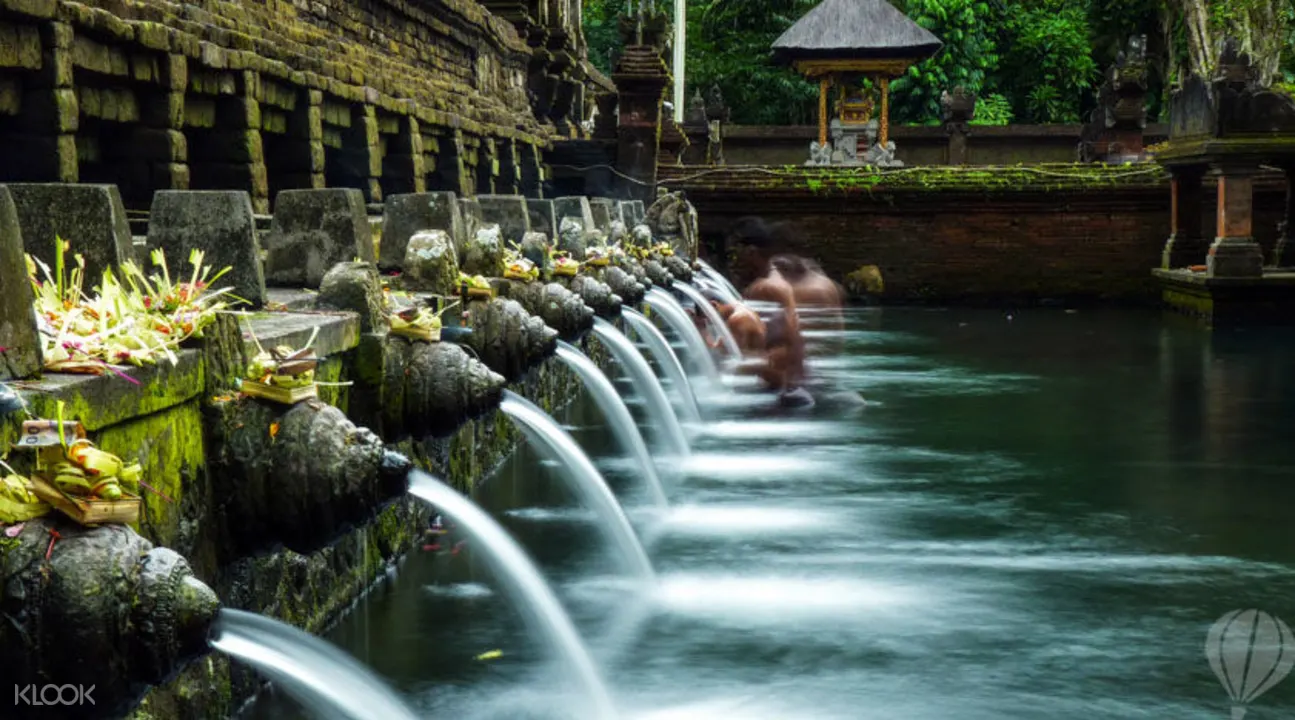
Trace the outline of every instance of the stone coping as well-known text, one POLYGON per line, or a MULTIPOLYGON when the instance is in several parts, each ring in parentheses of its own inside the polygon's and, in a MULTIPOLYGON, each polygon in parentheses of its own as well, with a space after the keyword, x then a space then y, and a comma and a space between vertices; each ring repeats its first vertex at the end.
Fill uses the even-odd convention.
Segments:
POLYGON ((1153 276, 1165 283, 1202 288, 1237 288, 1265 286, 1270 287, 1295 287, 1295 268, 1265 268, 1263 277, 1210 277, 1205 272, 1195 272, 1185 269, 1169 269, 1157 268, 1152 270, 1153 276))

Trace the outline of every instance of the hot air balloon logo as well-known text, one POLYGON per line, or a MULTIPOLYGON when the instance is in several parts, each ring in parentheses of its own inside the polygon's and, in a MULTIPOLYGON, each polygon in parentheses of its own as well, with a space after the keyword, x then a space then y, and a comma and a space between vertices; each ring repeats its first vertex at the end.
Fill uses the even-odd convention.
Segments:
POLYGON ((1289 627, 1279 618, 1256 609, 1231 611, 1220 618, 1209 630, 1205 645, 1205 653, 1211 667, 1233 701, 1231 720, 1242 720, 1248 709, 1247 705, 1286 678, 1295 664, 1295 640, 1289 627))

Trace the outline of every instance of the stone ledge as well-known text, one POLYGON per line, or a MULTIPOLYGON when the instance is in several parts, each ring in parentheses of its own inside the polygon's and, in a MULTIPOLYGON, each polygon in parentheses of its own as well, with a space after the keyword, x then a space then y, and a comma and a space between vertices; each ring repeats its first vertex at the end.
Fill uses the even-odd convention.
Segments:
POLYGON ((286 344, 297 350, 308 341, 316 327, 320 330, 312 346, 316 356, 322 358, 339 354, 358 347, 360 339, 360 320, 357 314, 347 312, 298 311, 294 312, 264 312, 245 315, 241 325, 243 329, 246 349, 250 357, 256 353, 256 340, 265 348, 286 344), (255 342, 251 333, 255 333, 255 342))
MULTIPOLYGON (((200 350, 182 350, 177 355, 177 363, 173 365, 164 359, 152 366, 125 369, 121 372, 135 382, 110 372, 103 375, 45 373, 41 379, 15 383, 34 417, 56 418, 58 401, 65 401, 64 419, 81 421, 88 432, 94 432, 178 405, 199 395, 204 388, 205 372, 200 350)), ((7 424, 0 424, 0 450, 8 449, 8 442, 17 438, 18 417, 10 416, 7 424)))

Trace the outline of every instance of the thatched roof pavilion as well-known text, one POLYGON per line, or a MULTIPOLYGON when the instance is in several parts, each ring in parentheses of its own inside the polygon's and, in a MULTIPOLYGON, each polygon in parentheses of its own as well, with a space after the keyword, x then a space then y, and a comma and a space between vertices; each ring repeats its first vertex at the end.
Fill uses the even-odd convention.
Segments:
POLYGON ((827 142, 827 95, 834 78, 844 75, 865 75, 877 79, 881 89, 880 142, 885 145, 888 135, 888 92, 890 79, 900 76, 912 65, 931 56, 942 47, 942 42, 934 35, 914 22, 885 0, 823 0, 775 41, 773 47, 775 60, 792 66, 805 75, 820 80, 820 145, 827 142))

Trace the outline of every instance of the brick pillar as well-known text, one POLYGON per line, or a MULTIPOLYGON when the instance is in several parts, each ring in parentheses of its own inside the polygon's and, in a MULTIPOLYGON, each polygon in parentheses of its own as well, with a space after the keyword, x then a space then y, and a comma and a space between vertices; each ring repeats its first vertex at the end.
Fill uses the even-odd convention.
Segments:
POLYGON ((236 115, 232 119, 243 128, 238 134, 241 144, 246 150, 247 165, 246 169, 247 185, 254 211, 263 214, 269 212, 268 176, 264 156, 264 147, 260 130, 261 126, 260 100, 262 93, 259 73, 252 71, 243 71, 240 84, 241 95, 226 106, 236 115))
POLYGON ((504 139, 496 143, 499 170, 495 185, 495 194, 512 195, 519 194, 519 172, 516 142, 510 139, 504 139))
POLYGON ((39 36, 18 32, 16 51, 20 66, 37 72, 23 73, 13 86, 14 100, 19 103, 16 135, 0 150, 5 153, 8 168, 0 169, 0 178, 9 175, 15 179, 75 183, 79 181, 79 165, 76 143, 76 133, 79 127, 79 106, 74 88, 72 55, 73 27, 60 21, 43 25, 39 36))
POLYGON ((1202 228, 1203 200, 1203 179, 1206 168, 1202 166, 1171 166, 1171 234, 1163 250, 1161 267, 1165 269, 1181 268, 1202 263, 1209 249, 1202 228))
POLYGON ((1253 168, 1220 168, 1217 210, 1217 236, 1209 251, 1207 262, 1209 277, 1262 277, 1264 260, 1262 250, 1253 237, 1253 168))
POLYGON ((151 136, 151 141, 136 145, 141 148, 154 148, 148 152, 156 154, 149 158, 152 162, 151 172, 155 189, 186 190, 191 186, 187 139, 184 134, 185 92, 189 80, 187 59, 181 55, 168 54, 163 65, 161 82, 164 88, 162 96, 144 101, 141 111, 142 124, 148 129, 140 131, 151 136))
POLYGON ((543 170, 539 152, 533 144, 525 143, 519 146, 520 165, 519 180, 519 192, 527 198, 538 199, 542 197, 543 170))
POLYGON ((368 203, 382 203, 381 179, 383 166, 379 127, 375 105, 365 104, 358 118, 358 130, 356 140, 363 143, 361 152, 367 156, 367 180, 362 188, 368 203))
POLYGON ((625 48, 613 78, 619 92, 619 105, 618 141, 616 161, 618 194, 622 197, 650 202, 655 198, 656 175, 660 145, 663 93, 670 77, 657 47, 646 45, 633 45, 625 48))
POLYGON ((1285 213, 1279 227, 1279 237, 1274 252, 1273 265, 1277 267, 1295 267, 1295 163, 1284 168, 1287 187, 1285 213))
POLYGON ((316 189, 326 188, 326 177, 325 172, 326 158, 323 140, 323 92, 313 89, 308 91, 307 96, 308 106, 305 118, 306 127, 302 129, 308 142, 309 150, 309 167, 310 177, 309 188, 316 189))

